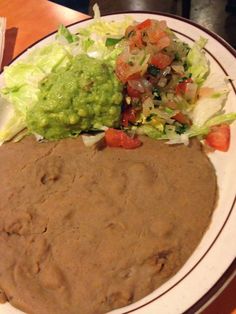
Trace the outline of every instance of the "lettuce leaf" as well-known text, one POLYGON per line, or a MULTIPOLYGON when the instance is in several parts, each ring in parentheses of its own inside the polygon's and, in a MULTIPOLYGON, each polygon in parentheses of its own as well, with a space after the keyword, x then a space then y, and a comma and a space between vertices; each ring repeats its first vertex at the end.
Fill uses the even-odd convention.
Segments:
POLYGON ((0 126, 1 124, 0 131, 0 145, 1 145, 6 141, 10 140, 13 136, 25 128, 25 121, 23 116, 19 113, 15 112, 13 106, 9 104, 6 100, 1 97, 0 98, 0 126))
POLYGON ((136 134, 141 135, 146 135, 151 138, 154 139, 163 139, 163 132, 160 131, 154 127, 150 125, 146 125, 144 124, 134 129, 133 127, 133 131, 134 130, 136 134))
POLYGON ((203 125, 205 122, 214 116, 222 114, 223 109, 225 105, 229 91, 228 87, 224 78, 224 77, 220 76, 216 73, 211 73, 203 84, 202 91, 204 88, 208 90, 208 96, 200 97, 196 102, 192 114, 191 112, 191 117, 194 125, 199 126, 203 125))
POLYGON ((65 40, 69 43, 77 42, 79 39, 79 37, 75 34, 71 33, 62 23, 61 25, 59 25, 58 31, 56 35, 56 39, 60 41, 61 38, 67 39, 65 40))
POLYGON ((203 49, 207 42, 207 40, 201 37, 200 38, 197 42, 195 42, 193 46, 190 50, 187 56, 187 58, 188 72, 192 74, 192 77, 197 84, 201 85, 205 80, 209 72, 209 63, 207 59, 203 50, 203 49))
POLYGON ((94 19, 86 28, 82 28, 78 29, 78 34, 80 41, 80 46, 85 48, 81 51, 87 53, 90 57, 107 60, 112 64, 115 65, 115 61, 117 57, 122 51, 122 40, 119 40, 124 36, 126 28, 134 23, 134 21, 131 16, 126 16, 120 21, 110 21, 101 19, 99 9, 96 3, 93 8, 94 12, 94 19), (118 39, 117 43, 113 46, 107 46, 106 43, 107 38, 118 39))

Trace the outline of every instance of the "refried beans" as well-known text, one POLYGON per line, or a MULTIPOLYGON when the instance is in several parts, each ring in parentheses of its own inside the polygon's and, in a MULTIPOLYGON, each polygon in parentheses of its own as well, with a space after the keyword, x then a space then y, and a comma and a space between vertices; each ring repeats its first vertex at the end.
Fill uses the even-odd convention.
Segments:
POLYGON ((216 201, 217 187, 215 170, 196 139, 188 147, 181 145, 169 146, 164 143, 142 137, 143 145, 140 149, 130 150, 115 148, 89 149, 84 146, 80 138, 39 144, 30 136, 18 143, 8 143, 0 148, 0 297, 2 302, 8 301, 14 306, 30 314, 100 314, 132 303, 149 294, 177 272, 190 256, 200 241, 210 222, 216 201))

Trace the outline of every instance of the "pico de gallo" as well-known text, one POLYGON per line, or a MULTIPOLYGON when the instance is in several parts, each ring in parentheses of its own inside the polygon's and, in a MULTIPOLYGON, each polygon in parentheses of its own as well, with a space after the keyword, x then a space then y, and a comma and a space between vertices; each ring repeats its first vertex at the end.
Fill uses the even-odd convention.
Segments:
MULTIPOLYGON (((188 142, 190 132, 193 124, 192 118, 192 114, 195 103, 200 97, 204 97, 204 88, 201 88, 202 79, 209 73, 208 63, 203 52, 201 57, 205 62, 206 67, 200 77, 191 72, 192 66, 191 60, 188 56, 191 49, 187 44, 178 39, 172 31, 167 26, 166 22, 148 19, 140 23, 137 23, 128 27, 125 32, 123 50, 116 60, 115 72, 120 81, 124 84, 124 95, 121 122, 121 125, 124 130, 131 130, 135 131, 139 134, 145 134, 158 139, 169 139, 173 143, 188 142)), ((210 128, 205 140, 206 144, 218 150, 227 151, 229 147, 230 137, 230 129, 227 123, 210 128)), ((214 94, 214 89, 208 90, 208 97, 214 94)), ((201 49, 200 43, 199 50, 201 49)))

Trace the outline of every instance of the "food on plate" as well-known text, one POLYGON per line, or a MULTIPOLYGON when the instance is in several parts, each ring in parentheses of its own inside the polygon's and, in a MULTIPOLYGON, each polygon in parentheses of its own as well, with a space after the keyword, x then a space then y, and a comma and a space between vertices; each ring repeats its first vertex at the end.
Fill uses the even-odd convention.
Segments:
POLYGON ((132 303, 149 294, 175 274, 195 250, 210 222, 216 201, 217 191, 215 171, 197 139, 191 140, 190 145, 167 145, 162 141, 155 141, 146 137, 139 137, 144 144, 137 149, 129 151, 120 148, 88 149, 83 145, 81 137, 39 144, 31 137, 27 137, 18 143, 7 143, 1 147, 0 162, 1 187, 0 192, 0 295, 11 304, 27 313, 38 314, 46 313, 69 314, 100 314, 132 303))
POLYGON ((80 55, 75 57, 71 63, 57 71, 51 73, 44 79, 40 82, 40 92, 36 104, 27 111, 26 117, 26 121, 28 128, 31 133, 39 134, 44 138, 50 140, 56 140, 61 138, 75 136, 82 131, 101 129, 103 126, 112 127, 118 127, 120 118, 122 95, 122 86, 114 74, 113 68, 108 64, 103 61, 92 58, 85 55, 80 55))
POLYGON ((201 139, 210 147, 225 152, 230 146, 230 125, 236 118, 236 113, 225 112, 225 104, 230 90, 226 79, 212 72, 204 50, 207 41, 203 38, 190 45, 180 40, 163 20, 148 19, 138 22, 127 16, 121 21, 107 21, 99 17, 99 11, 95 8, 95 18, 75 33, 71 33, 65 26, 60 26, 54 39, 47 44, 36 47, 4 70, 4 84, 0 90, 0 144, 14 140, 1 146, 0 161, 1 186, 0 191, 0 301, 7 301, 24 312, 37 314, 46 313, 99 314, 133 303, 152 292, 180 269, 196 248, 208 226, 217 200, 217 185, 214 167, 202 149, 201 139))
POLYGON ((230 143, 230 132, 224 132, 225 128, 236 119, 236 113, 225 113, 224 107, 229 91, 226 78, 213 73, 204 51, 207 40, 202 38, 190 45, 180 40, 163 20, 147 19, 138 23, 128 16, 121 21, 107 21, 100 18, 98 11, 95 6, 95 19, 85 28, 80 28, 76 34, 71 33, 66 27, 60 26, 55 39, 50 44, 33 50, 24 58, 6 68, 4 72, 5 86, 1 89, 2 115, 6 117, 0 128, 0 143, 10 140, 23 129, 27 130, 15 138, 16 142, 27 134, 34 134, 38 139, 57 140, 64 137, 74 137, 82 133, 103 132, 108 128, 116 128, 132 141, 134 136, 145 135, 157 140, 166 140, 168 144, 188 144, 191 137, 197 137, 201 140, 206 139, 205 143, 217 150, 227 151, 230 143), (215 146, 215 127, 221 139, 215 146), (214 136, 214 140, 208 140, 214 136))

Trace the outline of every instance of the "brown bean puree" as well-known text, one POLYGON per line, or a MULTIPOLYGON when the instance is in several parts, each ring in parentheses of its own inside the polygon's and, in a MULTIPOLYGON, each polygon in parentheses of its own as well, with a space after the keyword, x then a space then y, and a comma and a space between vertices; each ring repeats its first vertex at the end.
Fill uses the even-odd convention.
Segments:
POLYGON ((189 147, 182 146, 170 146, 147 138, 143 139, 144 144, 140 149, 130 150, 107 148, 100 150, 85 148, 80 139, 67 139, 56 142, 37 144, 34 139, 29 137, 18 143, 9 143, 0 148, 0 293, 2 301, 7 300, 16 307, 28 313, 43 314, 100 314, 134 302, 147 295, 176 273, 189 257, 198 244, 209 224, 216 200, 216 178, 214 169, 207 157, 202 151, 200 143, 194 140, 189 147))

